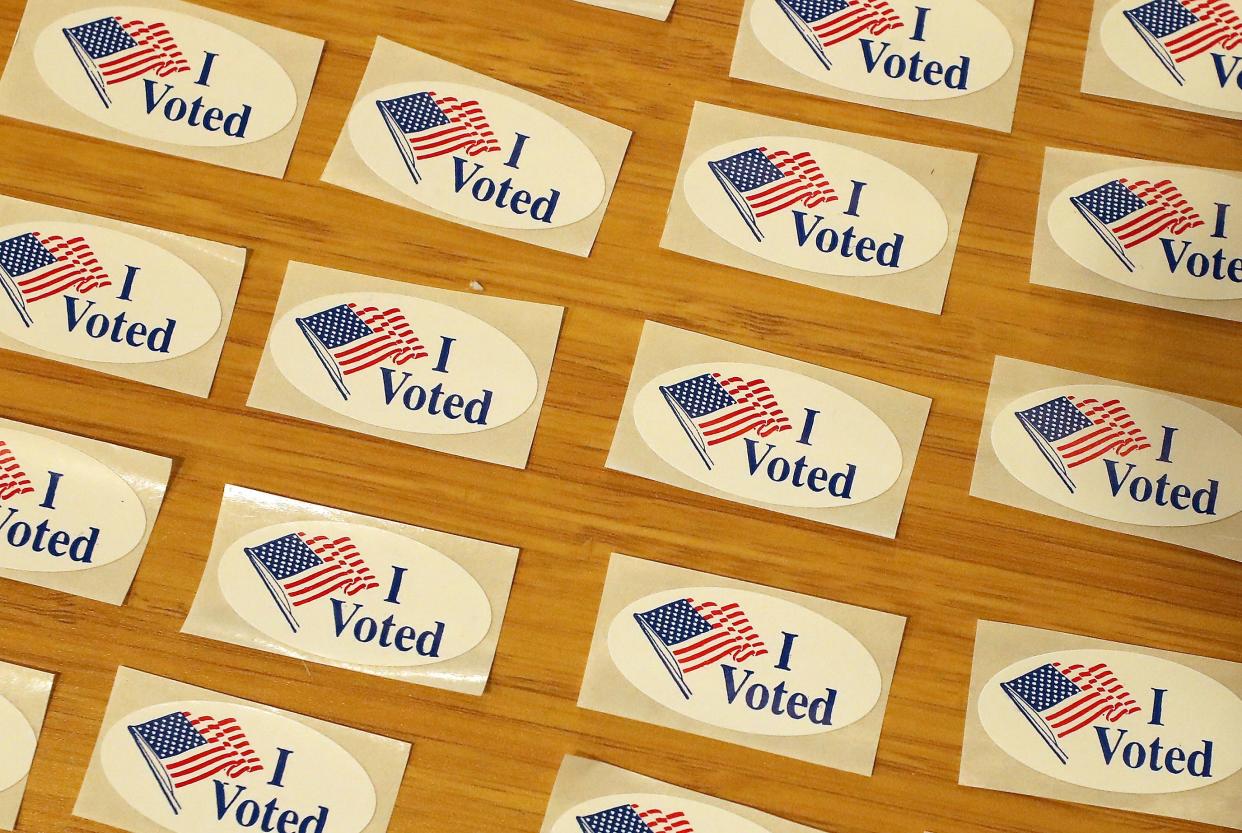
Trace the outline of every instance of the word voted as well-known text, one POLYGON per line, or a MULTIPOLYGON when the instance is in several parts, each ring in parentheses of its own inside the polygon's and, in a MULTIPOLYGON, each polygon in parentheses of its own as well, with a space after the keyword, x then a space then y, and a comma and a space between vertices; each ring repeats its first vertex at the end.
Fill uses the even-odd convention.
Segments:
MULTIPOLYGON (((382 615, 369 613, 365 603, 352 602, 352 609, 343 599, 329 598, 332 607, 334 636, 339 639, 351 639, 361 644, 372 644, 401 653, 414 652, 421 656, 436 658, 440 656, 440 649, 446 626, 445 622, 437 620, 432 628, 421 630, 411 625, 399 624, 395 614, 382 615)), ((400 593, 408 567, 393 566, 393 574, 383 602, 400 606, 400 593)))
MULTIPOLYGON (((920 48, 908 55, 899 52, 890 42, 880 42, 879 47, 872 39, 859 39, 865 71, 873 75, 877 69, 888 78, 965 91, 969 89, 970 58, 964 55, 956 56, 956 63, 926 58, 920 48)), ((925 43, 927 21, 930 11, 929 7, 916 7, 917 15, 910 42, 925 43)))
MULTIPOLYGON (((535 196, 533 192, 516 186, 511 175, 500 181, 483 173, 484 163, 476 161, 472 163, 461 157, 454 156, 454 192, 458 194, 464 193, 478 202, 486 204, 490 203, 500 209, 506 209, 519 216, 526 215, 538 222, 551 224, 561 195, 559 190, 551 188, 542 196, 535 196)), ((519 162, 529 136, 516 132, 513 150, 502 166, 519 171, 519 162)))
MULTIPOLYGON (((95 299, 86 300, 65 294, 67 332, 74 334, 80 334, 92 339, 109 341, 113 343, 156 353, 169 354, 177 322, 174 318, 168 317, 158 324, 128 319, 125 311, 106 312, 99 308, 95 299)), ((127 302, 132 301, 135 279, 140 271, 139 267, 129 265, 121 290, 117 296, 117 300, 127 302)))
MULTIPOLYGON (((823 695, 790 690, 784 679, 774 683, 756 677, 756 669, 748 668, 740 675, 737 667, 721 663, 725 703, 758 712, 765 712, 794 721, 808 721, 814 725, 831 726, 833 711, 837 701, 838 689, 826 687, 823 695)), ((782 631, 783 641, 779 659, 772 667, 778 671, 788 672, 795 641, 800 635, 782 631)))
MULTIPOLYGON (((792 210, 794 240, 799 248, 804 248, 809 244, 819 252, 866 263, 874 262, 888 268, 899 269, 905 235, 895 231, 891 238, 882 242, 873 237, 859 233, 853 224, 842 230, 828 224, 822 215, 811 215, 799 210, 792 210)), ((861 216, 859 209, 864 189, 868 183, 852 179, 852 189, 848 208, 842 213, 846 216, 857 218, 861 216)))
MULTIPOLYGON (((265 800, 247 795, 249 786, 230 783, 220 779, 213 779, 215 799, 215 810, 218 822, 231 821, 241 828, 260 830, 266 833, 328 833, 329 807, 320 804, 314 814, 281 807, 278 795, 265 800)), ((293 751, 278 747, 278 758, 272 777, 265 785, 283 789, 286 774, 293 751)))
MULTIPOLYGON (((826 492, 832 496, 847 500, 851 498, 857 467, 855 463, 848 463, 844 469, 834 472, 824 467, 812 464, 805 453, 793 460, 778 453, 774 443, 762 443, 747 436, 743 440, 746 451, 746 468, 749 476, 766 478, 772 482, 817 493, 826 492)), ((821 411, 805 408, 805 416, 800 436, 796 443, 809 447, 816 419, 821 411)))
MULTIPOLYGON (((219 107, 208 106, 202 94, 192 99, 174 94, 176 87, 173 83, 164 82, 161 90, 154 79, 143 79, 145 111, 149 115, 156 115, 170 122, 179 123, 211 133, 221 132, 230 137, 244 139, 253 109, 251 104, 244 104, 240 111, 229 113, 219 107)), ((204 52, 203 66, 193 85, 207 88, 218 53, 204 52)))
POLYGON ((96 526, 89 527, 86 533, 75 536, 67 530, 57 528, 51 513, 56 511, 55 501, 59 487, 64 474, 48 470, 49 481, 42 500, 36 509, 48 510, 48 514, 37 513, 28 514, 17 507, 9 506, 6 514, 0 514, 0 535, 3 541, 16 550, 27 550, 33 554, 54 558, 68 557, 73 562, 90 565, 102 531, 96 526))
MULTIPOLYGON (((1151 502, 1158 506, 1167 506, 1178 511, 1190 510, 1199 515, 1215 515, 1220 482, 1215 479, 1208 479, 1206 485, 1196 489, 1186 484, 1170 484, 1167 472, 1155 476, 1136 472, 1138 464, 1132 462, 1124 463, 1114 459, 1103 458, 1111 497, 1128 498, 1138 503, 1151 502)), ((1172 462, 1171 458, 1174 435, 1179 429, 1175 427, 1162 426, 1164 431, 1162 449, 1156 461, 1167 464, 1172 462)))
MULTIPOLYGON (((1199 778, 1212 778, 1213 740, 1203 739, 1201 747, 1189 752, 1183 747, 1163 743, 1159 736, 1140 740, 1127 737, 1132 730, 1109 726, 1094 726, 1104 764, 1110 766, 1119 765, 1133 770, 1144 769, 1173 776, 1183 776, 1199 778)), ((1153 702, 1149 726, 1162 726, 1164 702, 1167 689, 1153 689, 1153 702)))

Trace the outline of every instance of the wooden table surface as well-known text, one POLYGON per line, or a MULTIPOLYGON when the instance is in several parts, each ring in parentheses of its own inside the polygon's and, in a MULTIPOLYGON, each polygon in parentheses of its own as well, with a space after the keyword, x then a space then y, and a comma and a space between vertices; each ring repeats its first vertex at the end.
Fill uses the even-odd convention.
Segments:
MULTIPOLYGON (((0 192, 247 247, 251 253, 213 392, 206 401, 12 353, 0 354, 0 414, 174 457, 170 490, 126 605, 118 608, 4 580, 0 658, 58 673, 18 830, 109 830, 70 815, 118 664, 414 742, 391 831, 537 831, 563 754, 585 755, 836 833, 1033 833, 1050 830, 1205 831, 1219 828, 956 786, 975 622, 983 617, 1242 661, 1242 564, 970 498, 967 493, 993 355, 1008 355, 1242 406, 1240 325, 1032 286, 1027 277, 1044 145, 1242 168, 1242 123, 1080 95, 1078 90, 1092 4, 1083 0, 1037 0, 1013 134, 1006 135, 763 87, 727 77, 742 0, 680 0, 666 24, 563 0, 354 1, 206 0, 204 4, 327 40, 324 58, 286 178, 276 181, 0 118, 0 192), (608 555, 614 550, 902 614, 909 618, 872 778, 864 778, 575 707, 608 555), (222 488, 228 482, 522 548, 490 685, 479 699, 301 662, 179 634, 208 553, 222 488), (696 99, 830 127, 978 152, 979 162, 943 315, 932 316, 721 267, 659 249, 658 242, 692 106, 696 99), (602 468, 645 317, 885 382, 935 399, 900 530, 895 542, 725 503, 602 468), (245 408, 287 261, 293 259, 454 290, 478 279, 494 295, 565 305, 567 313, 529 466, 524 472, 433 453, 245 408), (347 114, 377 33, 632 128, 634 138, 592 257, 583 260, 461 227, 320 183, 319 177, 347 114)), ((0 0, 0 58, 8 55, 24 0, 0 0)))

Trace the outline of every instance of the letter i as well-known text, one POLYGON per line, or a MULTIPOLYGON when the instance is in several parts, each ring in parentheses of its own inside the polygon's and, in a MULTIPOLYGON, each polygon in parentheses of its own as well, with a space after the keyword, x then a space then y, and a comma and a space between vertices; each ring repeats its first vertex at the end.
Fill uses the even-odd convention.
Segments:
POLYGON ((267 783, 268 785, 283 788, 284 784, 282 783, 289 757, 293 754, 291 750, 286 749, 282 747, 278 747, 279 754, 272 778, 267 783))
POLYGON ((926 20, 928 14, 930 10, 928 7, 916 6, 917 14, 915 25, 914 32, 910 39, 917 42, 925 42, 924 35, 926 20))
POLYGON ((43 500, 39 505, 40 507, 53 510, 56 508, 54 504, 59 482, 63 474, 49 470, 49 483, 43 500))
POLYGON ((789 663, 794 640, 800 635, 782 631, 783 639, 781 652, 779 660, 774 667, 779 670, 790 671, 789 663))
POLYGON ((507 167, 518 169, 518 163, 526 142, 530 137, 524 134, 519 133, 515 133, 515 142, 514 147, 508 159, 504 164, 507 167))
POLYGON ((1166 426, 1162 426, 1164 430, 1163 440, 1160 454, 1157 458, 1158 462, 1171 463, 1170 455, 1173 438, 1174 433, 1179 429, 1175 427, 1166 426))
POLYGON ((843 213, 848 216, 859 217, 858 210, 862 192, 867 183, 854 180, 852 180, 852 190, 848 209, 843 213))
POLYGON ((194 83, 197 85, 206 87, 209 86, 208 80, 213 67, 214 61, 218 56, 218 53, 204 52, 205 57, 202 69, 198 78, 194 83))
POLYGON ((404 576, 408 568, 395 566, 393 568, 393 576, 388 594, 385 598, 386 602, 400 605, 399 595, 404 576))
POLYGON ((817 410, 806 408, 806 417, 801 435, 797 441, 800 444, 811 446, 810 438, 814 425, 816 417, 820 412, 817 410))
POLYGON ((1225 229, 1226 217, 1230 204, 1220 203, 1216 203, 1217 209, 1214 231, 1211 237, 1217 239, 1226 239, 1225 229))
POLYGON ((441 336, 442 346, 436 364, 433 368, 434 372, 447 373, 447 366, 452 346, 456 339, 448 336, 441 336))
POLYGON ((1162 713, 1164 697, 1168 689, 1162 689, 1152 688, 1153 694, 1152 715, 1148 725, 1162 726, 1162 713))
POLYGON ((131 294, 135 277, 141 268, 132 265, 128 265, 126 274, 120 294, 117 296, 119 300, 132 301, 131 294))

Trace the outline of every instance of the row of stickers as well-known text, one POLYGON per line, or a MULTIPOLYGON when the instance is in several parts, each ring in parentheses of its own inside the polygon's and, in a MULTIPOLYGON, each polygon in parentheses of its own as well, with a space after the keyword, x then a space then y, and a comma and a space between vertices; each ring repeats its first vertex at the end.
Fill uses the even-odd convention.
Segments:
MULTIPOLYGON (((974 154, 864 136, 700 104, 696 105, 662 241, 664 248, 731 266, 933 313, 941 310, 975 166, 974 154)), ((0 86, 0 113, 268 175, 284 175, 323 42, 172 1, 115 15, 81 7, 81 0, 49 0, 28 6, 0 86)), ((322 176, 328 183, 493 233, 585 257, 590 253, 629 143, 630 131, 394 42, 378 39, 344 130, 322 176)), ((1230 208, 1242 201, 1242 180, 1230 172, 1052 150, 1046 160, 1032 271, 1036 283, 1233 320, 1242 320, 1242 252, 1229 244, 1230 208)), ((1016 27, 1024 45, 1031 3, 1002 3, 1007 25, 974 0, 941 0, 901 11, 902 23, 884 23, 917 46, 907 61, 890 42, 870 40, 883 0, 751 0, 738 55, 765 55, 769 69, 741 75, 795 85, 760 45, 742 49, 745 41, 777 29, 799 49, 828 32, 845 46, 877 51, 871 64, 940 77, 950 90, 952 79, 1007 77, 1008 120, 1020 74, 1002 29, 1016 27), (923 55, 940 37, 952 39, 950 52, 973 50, 948 69, 923 55)), ((1155 0, 1108 13, 1136 31, 1198 14, 1196 52, 1178 62, 1182 90, 1192 89, 1193 69, 1212 62, 1237 115, 1242 109, 1242 23, 1225 1, 1155 0)), ((0 256, 6 290, 24 327, 34 326, 28 305, 53 291, 41 270, 75 268, 82 287, 123 283, 127 261, 89 270, 90 247, 75 252, 50 232, 11 229, 0 256)), ((981 97, 919 100, 918 107, 970 105, 986 116, 1003 112, 981 97)), ((846 61, 806 52, 799 67, 848 74, 846 61)), ((1132 31, 1132 51, 1162 69, 1151 44, 1132 31)), ((138 350, 167 348, 163 336, 139 341, 138 350)), ((860 80, 858 89, 884 94, 860 80)))
MULTIPOLYGON (((578 706, 867 776, 871 776, 905 622, 900 616, 616 554, 612 555, 578 706)), ((983 620, 977 628, 959 780, 964 785, 1242 828, 1242 664, 983 620)), ((515 559, 513 550, 229 487, 205 581, 184 629, 300 659, 477 694, 488 677, 515 559)), ((203 833, 234 828, 301 833, 386 831, 408 760, 410 744, 121 667, 74 813, 136 833, 203 833)), ((567 760, 551 800, 545 831, 592 833, 775 833, 810 829, 595 763, 567 760)), ((0 662, 0 828, 13 830, 55 677, 48 673, 0 662)))

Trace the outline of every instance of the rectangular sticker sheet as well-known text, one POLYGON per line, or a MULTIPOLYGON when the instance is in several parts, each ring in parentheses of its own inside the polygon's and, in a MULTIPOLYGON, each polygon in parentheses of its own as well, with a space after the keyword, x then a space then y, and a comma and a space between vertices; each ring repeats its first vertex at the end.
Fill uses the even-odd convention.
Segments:
POLYGON ((698 258, 812 286, 937 314, 942 308, 976 161, 974 154, 848 133, 701 103, 695 106, 660 246, 698 258))
POLYGON ((1208 401, 1003 357, 996 357, 971 486, 971 495, 1052 516, 1195 549, 1242 561, 1242 409, 1208 401))
POLYGON ((335 829, 372 833, 386 832, 410 752, 411 744, 123 667, 118 671, 94 750, 73 811, 74 815, 136 833, 158 833, 169 830, 185 833, 213 829, 225 822, 231 827, 323 833, 335 829), (202 765, 204 751, 213 754, 211 767, 202 765))
POLYGON ((0 576, 116 605, 124 603, 161 507, 172 466, 170 459, 112 444, 0 418, 0 576))
POLYGON ((0 737, 4 738, 5 749, 0 765, 0 830, 14 830, 21 806, 54 681, 54 674, 0 661, 0 737))
POLYGON ((864 775, 871 774, 905 622, 904 617, 623 555, 612 555, 578 705, 864 775))
POLYGON ((516 549, 228 485, 225 489, 212 547, 198 591, 181 631, 256 649, 380 676, 477 695, 483 694, 493 661, 517 560, 516 549))
POLYGON ((0 195, 0 347, 202 397, 209 395, 232 315, 246 257, 244 249, 0 195))
POLYGON ((564 310, 560 307, 431 288, 294 262, 288 268, 269 336, 248 401, 249 406, 421 447, 518 468, 525 468, 540 413, 564 310))
POLYGON ((119 16, 93 0, 29 0, 0 84, 0 114, 60 129, 267 176, 283 177, 299 130, 323 48, 323 41, 178 0, 144 0, 141 8, 121 7, 119 16))
POLYGON ((977 631, 960 775, 962 785, 1095 805, 1242 829, 1242 746, 1242 664, 1022 626, 980 620, 977 631))
POLYGON ((630 139, 630 131, 546 98, 379 37, 350 115, 323 174, 324 181, 424 213, 494 234, 585 257, 590 254, 630 139))
POLYGON ((606 467, 693 491, 790 515, 892 538, 896 532, 931 402, 928 398, 837 371, 652 322, 646 322, 606 467))

